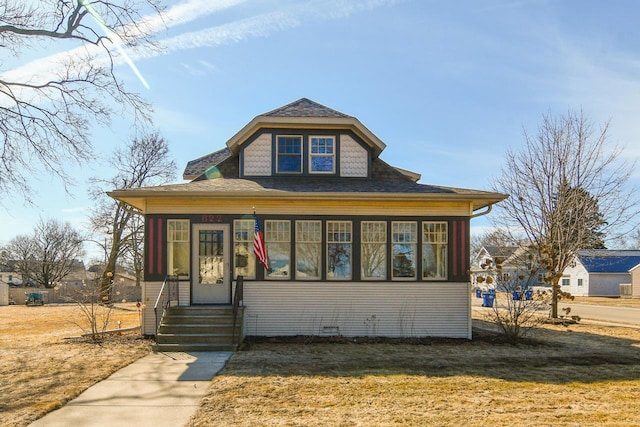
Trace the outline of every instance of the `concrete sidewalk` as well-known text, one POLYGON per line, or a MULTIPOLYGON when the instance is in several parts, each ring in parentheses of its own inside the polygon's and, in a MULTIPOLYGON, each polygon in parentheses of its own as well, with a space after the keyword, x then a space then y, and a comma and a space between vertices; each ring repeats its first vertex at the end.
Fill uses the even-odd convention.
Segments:
POLYGON ((151 354, 116 372, 106 379, 92 386, 62 408, 48 414, 30 425, 34 427, 53 427, 132 426, 175 427, 185 425, 190 418, 200 406, 200 401, 207 391, 211 380, 224 366, 233 352, 176 352, 151 354))

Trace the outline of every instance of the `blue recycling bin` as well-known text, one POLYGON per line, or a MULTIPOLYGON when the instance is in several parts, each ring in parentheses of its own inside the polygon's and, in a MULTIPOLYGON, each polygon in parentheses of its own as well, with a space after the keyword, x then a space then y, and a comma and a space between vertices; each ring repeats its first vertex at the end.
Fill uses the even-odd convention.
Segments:
POLYGON ((513 291, 512 293, 512 297, 514 301, 520 300, 521 296, 521 292, 519 291, 513 291))
POLYGON ((475 292, 475 294, 477 298, 481 298, 482 297, 482 293, 481 289, 476 289, 475 292))
POLYGON ((485 307, 493 307, 495 299, 495 293, 489 292, 482 294, 483 302, 482 306, 485 307))
POLYGON ((525 300, 532 300, 533 292, 533 290, 531 289, 527 289, 525 292, 525 300))

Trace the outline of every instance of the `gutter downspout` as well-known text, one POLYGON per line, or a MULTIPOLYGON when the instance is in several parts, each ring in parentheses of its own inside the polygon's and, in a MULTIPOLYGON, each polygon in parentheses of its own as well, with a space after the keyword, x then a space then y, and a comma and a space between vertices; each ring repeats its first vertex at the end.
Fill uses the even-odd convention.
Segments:
POLYGON ((472 219, 489 214, 492 210, 493 206, 493 204, 491 204, 486 207, 487 208, 486 211, 485 211, 471 215, 470 218, 471 219, 472 219))
MULTIPOLYGON (((471 340, 472 338, 472 322, 473 324, 472 317, 473 317, 472 312, 471 296, 469 298, 469 311, 468 315, 469 320, 468 339, 471 340)), ((493 203, 487 206, 485 211, 470 215, 470 219, 472 219, 489 214, 492 210, 493 206, 493 203)), ((470 296, 471 288, 471 280, 468 287, 469 287, 468 291, 470 296)))

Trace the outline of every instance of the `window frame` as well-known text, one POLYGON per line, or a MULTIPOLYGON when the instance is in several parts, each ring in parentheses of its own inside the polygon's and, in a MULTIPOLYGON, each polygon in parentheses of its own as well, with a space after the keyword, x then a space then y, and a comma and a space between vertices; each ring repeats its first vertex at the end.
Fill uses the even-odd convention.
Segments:
POLYGON ((185 279, 191 278, 191 249, 190 245, 191 239, 191 222, 189 219, 169 218, 167 220, 167 273, 173 275, 174 275, 174 256, 176 244, 186 244, 187 263, 186 266, 186 274, 179 273, 178 276, 185 279), (182 239, 176 239, 176 233, 186 233, 186 240, 182 239), (172 224, 182 224, 183 228, 179 230, 173 229, 172 224))
POLYGON ((237 266, 238 254, 236 248, 241 244, 246 244, 248 252, 247 264, 248 274, 242 276, 246 279, 256 279, 256 259, 253 253, 253 244, 255 236, 255 219, 233 219, 233 276, 236 280, 238 276, 237 268, 246 268, 237 266), (247 239, 237 239, 238 235, 237 232, 247 233, 247 239))
POLYGON ((344 281, 353 280, 354 275, 353 270, 353 221, 349 220, 327 220, 325 225, 326 247, 326 259, 325 272, 327 281, 344 281), (349 249, 349 261, 348 266, 349 272, 349 276, 335 276, 328 270, 331 264, 330 259, 330 245, 348 245, 349 249), (330 234, 334 235, 343 233, 340 229, 336 232, 333 226, 343 224, 344 225, 348 225, 348 240, 341 240, 342 236, 337 240, 330 238, 330 234))
MULTIPOLYGON (((442 281, 448 279, 449 259, 448 253, 449 247, 449 239, 448 235, 449 229, 449 225, 447 221, 422 221, 421 226, 422 237, 421 248, 421 258, 422 262, 421 269, 421 279, 425 281, 442 281), (429 277, 425 276, 425 266, 426 268, 425 256, 426 252, 424 247, 429 246, 437 246, 439 252, 443 255, 444 266, 441 266, 444 274, 443 276, 439 276, 429 277), (434 241, 427 239, 427 232, 424 228, 429 225, 440 225, 445 229, 433 232, 434 236, 442 238, 442 240, 435 239, 434 241)), ((436 272, 438 269, 436 265, 436 272)))
POLYGON ((336 144, 336 137, 332 135, 309 135, 308 140, 308 173, 311 174, 327 175, 331 175, 336 173, 336 153, 337 149, 336 144), (318 158, 320 157, 330 157, 332 160, 332 167, 331 171, 318 171, 314 170, 313 165, 313 158, 318 158), (331 140, 331 145, 332 151, 329 156, 327 153, 313 153, 313 144, 314 140, 331 140))
MULTIPOLYGON (((419 247, 418 232, 418 221, 410 221, 401 220, 397 221, 391 221, 391 281, 414 281, 418 280, 418 268, 419 270, 418 260, 420 255, 418 251, 419 247), (395 270, 395 259, 396 255, 395 250, 395 245, 410 245, 413 249, 413 266, 414 272, 413 276, 396 276, 394 272, 395 270), (396 235, 400 236, 400 229, 397 233, 394 227, 397 225, 410 225, 414 228, 413 232, 415 236, 413 241, 400 241, 396 242, 395 239, 396 235)), ((407 232, 402 232, 403 236, 407 232)))
POLYGON ((271 273, 265 270, 265 280, 292 280, 292 276, 291 272, 292 266, 291 239, 292 235, 291 224, 291 220, 285 219, 265 219, 264 224, 264 238, 267 255, 269 259, 269 265, 271 268, 271 273), (271 255, 274 250, 269 247, 275 244, 281 245, 286 248, 286 253, 288 256, 288 269, 286 275, 275 275, 275 269, 273 269, 273 258, 271 255), (287 224, 287 230, 282 230, 280 229, 272 230, 272 224, 287 224), (281 238, 285 235, 280 233, 286 233, 286 238, 281 238), (276 238, 274 240, 274 234, 276 238))
POLYGON ((383 220, 362 220, 360 224, 361 231, 360 236, 360 270, 361 280, 378 281, 383 281, 388 279, 388 249, 389 245, 388 228, 388 222, 383 220), (382 244, 382 253, 383 259, 382 264, 383 271, 381 276, 369 276, 365 275, 364 266, 365 265, 364 261, 366 252, 364 248, 367 245, 379 245, 382 244), (368 231, 364 228, 368 224, 382 225, 384 232, 384 239, 382 240, 373 241, 365 240, 365 233, 368 231))
POLYGON ((304 170, 304 137, 301 135, 293 135, 286 134, 282 135, 275 135, 275 170, 277 174, 298 175, 303 174, 304 170), (280 153, 280 140, 285 138, 290 139, 297 139, 299 142, 299 153, 280 153), (294 171, 280 170, 280 160, 281 156, 294 157, 298 157, 299 161, 300 167, 298 171, 294 171))
MULTIPOLYGON (((321 220, 295 220, 295 242, 294 247, 295 271, 294 269, 295 280, 321 280, 323 273, 322 251, 323 245, 323 228, 321 220), (299 251, 299 245, 317 246, 316 253, 318 264, 318 276, 301 276, 302 272, 298 270, 298 263, 300 260, 299 253, 303 252, 299 251), (297 226, 312 223, 316 224, 319 228, 318 235, 319 240, 303 240, 305 233, 313 233, 308 230, 302 230, 297 226)), ((314 229, 313 234, 317 233, 314 229)))

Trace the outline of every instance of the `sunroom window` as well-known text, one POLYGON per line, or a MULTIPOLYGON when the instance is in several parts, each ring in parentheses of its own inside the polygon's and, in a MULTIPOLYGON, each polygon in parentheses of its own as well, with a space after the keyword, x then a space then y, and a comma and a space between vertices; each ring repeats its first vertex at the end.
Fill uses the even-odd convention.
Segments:
POLYGON ((422 222, 423 231, 422 248, 422 275, 423 279, 429 279, 433 280, 446 279, 447 275, 447 249, 448 235, 446 222, 422 222))
POLYGON ((168 273, 174 275, 189 276, 189 246, 190 224, 189 220, 184 219, 169 219, 167 222, 167 247, 168 269, 168 273))
POLYGON ((266 220, 264 235, 267 252, 271 269, 271 272, 267 272, 267 278, 290 278, 290 266, 291 256, 290 252, 291 242, 291 236, 290 221, 286 220, 266 220))
POLYGON ((295 252, 296 256, 296 279, 320 279, 321 273, 321 258, 322 236, 322 225, 321 221, 315 220, 301 220, 296 222, 295 252))
POLYGON ((277 136, 277 173, 302 173, 302 136, 277 136))
POLYGON ((310 173, 335 173, 335 142, 333 137, 326 137, 312 136, 309 140, 309 169, 310 173))
POLYGON ((417 226, 417 222, 392 222, 392 277, 395 279, 416 279, 417 226))
POLYGON ((387 255, 387 223, 384 221, 363 221, 361 225, 361 273, 362 279, 385 279, 387 269, 386 265, 387 255))
POLYGON ((255 223, 255 219, 240 219, 234 221, 234 254, 235 258, 234 267, 234 277, 243 276, 246 278, 255 278, 255 257, 253 254, 253 246, 255 223))
POLYGON ((327 279, 351 279, 352 263, 352 223, 349 221, 327 221, 327 279))

